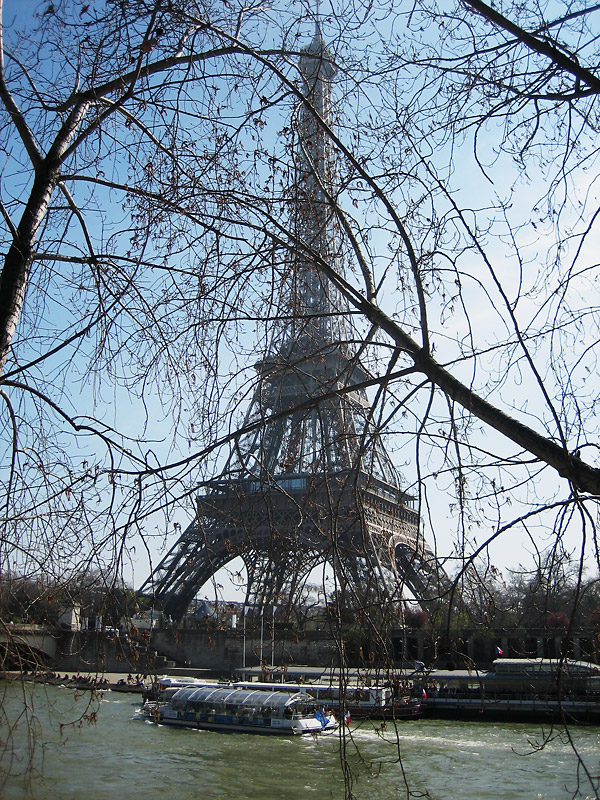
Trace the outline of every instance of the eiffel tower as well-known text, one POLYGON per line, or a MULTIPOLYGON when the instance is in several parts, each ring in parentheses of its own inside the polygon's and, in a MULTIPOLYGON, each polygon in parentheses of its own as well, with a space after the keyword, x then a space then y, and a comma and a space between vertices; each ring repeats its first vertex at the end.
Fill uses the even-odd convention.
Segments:
POLYGON ((351 607, 371 606, 384 600, 400 600, 404 586, 425 604, 438 594, 440 572, 434 555, 419 533, 419 520, 412 498, 405 494, 377 430, 364 385, 372 378, 361 363, 347 303, 316 264, 322 260, 342 269, 341 243, 333 198, 336 189, 333 149, 326 129, 333 127, 331 89, 336 70, 318 27, 311 42, 301 53, 299 64, 304 99, 292 118, 296 134, 293 218, 296 247, 289 260, 279 299, 280 316, 267 355, 256 365, 257 384, 245 424, 260 423, 237 441, 220 476, 209 482, 197 499, 197 515, 139 591, 153 594, 155 604, 176 620, 181 618, 202 586, 238 555, 243 559, 248 576, 247 591, 250 602, 294 602, 312 570, 327 563, 338 593, 351 607))

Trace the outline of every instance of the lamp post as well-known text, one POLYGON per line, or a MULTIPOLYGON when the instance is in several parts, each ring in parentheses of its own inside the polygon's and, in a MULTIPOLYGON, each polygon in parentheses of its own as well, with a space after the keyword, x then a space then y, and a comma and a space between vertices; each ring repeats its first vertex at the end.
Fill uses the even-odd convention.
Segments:
POLYGON ((261 621, 260 632, 260 664, 262 668, 263 662, 263 655, 264 633, 264 605, 261 609, 261 613, 260 617, 261 621))
POLYGON ((275 646, 275 617, 276 607, 277 606, 273 605, 272 612, 272 620, 271 643, 271 666, 275 666, 274 656, 275 646))
MULTIPOLYGON (((242 664, 242 668, 245 669, 246 667, 246 607, 244 604, 243 609, 243 641, 242 664)), ((245 673, 244 678, 245 680, 245 673)))

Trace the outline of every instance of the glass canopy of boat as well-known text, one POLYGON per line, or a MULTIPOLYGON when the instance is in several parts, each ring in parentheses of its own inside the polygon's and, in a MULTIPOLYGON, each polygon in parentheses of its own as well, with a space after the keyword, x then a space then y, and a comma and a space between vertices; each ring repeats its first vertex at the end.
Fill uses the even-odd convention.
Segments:
POLYGON ((599 675, 600 670, 596 664, 580 660, 540 658, 503 658, 494 660, 491 672, 498 674, 530 675, 554 673, 565 673, 571 676, 599 675))
POLYGON ((251 707, 258 710, 263 708, 276 709, 284 709, 295 704, 315 704, 315 699, 309 695, 303 692, 290 693, 274 691, 261 691, 238 688, 215 688, 214 687, 187 687, 179 689, 172 697, 171 704, 175 707, 192 706, 198 704, 209 704, 217 706, 251 707))

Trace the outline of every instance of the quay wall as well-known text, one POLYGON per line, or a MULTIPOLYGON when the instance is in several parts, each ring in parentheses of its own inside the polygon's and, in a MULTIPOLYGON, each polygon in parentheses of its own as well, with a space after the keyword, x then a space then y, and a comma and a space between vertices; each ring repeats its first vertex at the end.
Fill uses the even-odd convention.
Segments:
MULTIPOLYGON (((169 668, 187 666, 212 672, 219 676, 227 676, 242 666, 255 667, 263 663, 285 665, 299 664, 325 668, 339 665, 336 640, 326 631, 309 630, 297 635, 289 631, 277 631, 274 641, 267 630, 237 630, 228 628, 166 627, 135 631, 133 636, 111 635, 104 631, 61 631, 40 626, 15 626, 6 642, 0 641, 0 660, 8 661, 1 655, 16 646, 22 654, 28 648, 44 655, 45 662, 63 671, 112 671, 138 673, 166 672, 169 668)), ((520 632, 494 631, 483 637, 480 632, 465 631, 458 646, 455 642, 445 644, 429 630, 398 630, 390 631, 390 643, 396 663, 421 661, 428 665, 461 667, 468 661, 483 669, 489 668, 499 648, 505 657, 538 657, 555 658, 564 653, 571 658, 600 662, 600 635, 594 631, 582 631, 566 639, 564 632, 541 630, 520 632)), ((345 651, 348 666, 362 666, 371 656, 369 643, 347 641, 345 651)))
POLYGON ((338 662, 336 643, 328 634, 320 632, 308 633, 305 638, 279 636, 275 642, 265 638, 261 641, 259 633, 244 636, 243 632, 228 630, 204 631, 200 630, 163 628, 154 630, 151 637, 151 647, 179 665, 209 670, 224 675, 232 674, 233 670, 244 666, 260 666, 261 662, 280 664, 300 664, 310 666, 336 666, 338 662))
POLYGON ((144 640, 133 640, 128 637, 111 636, 101 631, 85 631, 71 632, 67 631, 56 634, 56 651, 50 663, 59 671, 89 673, 102 672, 144 673, 149 674, 164 671, 173 664, 155 651, 144 640))
MULTIPOLYGON (((20 645, 22 653, 12 666, 17 669, 22 660, 29 669, 38 658, 58 672, 120 672, 136 674, 151 674, 165 672, 171 668, 188 666, 211 672, 218 676, 231 676, 234 670, 243 666, 258 666, 262 663, 299 664, 310 666, 338 666, 337 651, 335 640, 327 632, 309 632, 302 637, 278 635, 276 641, 251 631, 246 634, 230 629, 218 629, 210 631, 200 629, 163 627, 150 630, 137 630, 133 636, 112 634, 99 630, 63 631, 39 626, 23 626, 11 636, 10 647, 20 645)), ((5 668, 10 666, 9 659, 0 658, 5 668)))

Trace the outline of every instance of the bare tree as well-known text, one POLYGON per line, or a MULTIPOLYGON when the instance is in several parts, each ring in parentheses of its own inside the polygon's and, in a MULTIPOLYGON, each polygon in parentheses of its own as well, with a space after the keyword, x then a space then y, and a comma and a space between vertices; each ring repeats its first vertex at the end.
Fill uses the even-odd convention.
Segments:
POLYGON ((100 9, 76 0, 41 5, 33 26, 5 16, 0 67, 3 267, 0 277, 0 346, 3 440, 2 569, 69 575, 83 564, 117 575, 135 547, 155 548, 146 520, 159 510, 171 524, 174 507, 217 473, 219 448, 278 421, 268 415, 239 423, 253 389, 252 354, 266 351, 274 320, 282 315, 278 287, 290 284, 290 254, 301 252, 350 304, 360 354, 371 367, 363 388, 372 392, 374 425, 396 443, 395 460, 405 465, 406 489, 419 497, 422 530, 459 574, 500 540, 531 551, 534 562, 549 545, 572 554, 579 580, 589 560, 598 564, 597 501, 599 490, 595 345, 598 339, 596 270, 598 87, 595 7, 569 3, 556 19, 551 4, 491 6, 472 0, 441 7, 432 1, 385 9, 385 25, 370 19, 367 7, 321 18, 321 27, 338 69, 333 123, 309 103, 299 83, 298 60, 307 24, 293 9, 231 4, 222 11, 208 3, 108 3, 100 9), (298 235, 293 223, 291 151, 300 107, 309 113, 335 153, 337 180, 326 195, 341 241, 335 262, 298 235))

